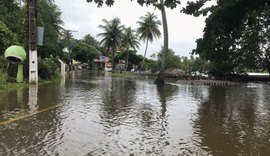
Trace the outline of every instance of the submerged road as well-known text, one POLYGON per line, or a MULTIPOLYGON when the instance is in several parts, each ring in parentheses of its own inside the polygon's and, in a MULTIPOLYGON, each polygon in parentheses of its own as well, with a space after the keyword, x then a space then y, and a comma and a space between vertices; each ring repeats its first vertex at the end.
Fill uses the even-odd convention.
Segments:
POLYGON ((167 84, 162 87, 158 87, 153 84, 153 80, 127 80, 119 78, 113 78, 104 73, 90 73, 86 71, 76 71, 62 81, 10 91, 0 94, 0 155, 30 155, 58 155, 62 156, 108 155, 196 155, 270 155, 270 84, 250 83, 233 86, 214 86, 179 84, 167 84))

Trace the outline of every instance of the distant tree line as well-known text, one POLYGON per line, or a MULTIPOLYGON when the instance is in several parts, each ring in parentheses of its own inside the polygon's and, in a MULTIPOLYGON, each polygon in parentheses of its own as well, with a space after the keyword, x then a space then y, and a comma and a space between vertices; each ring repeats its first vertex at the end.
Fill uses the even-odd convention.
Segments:
MULTIPOLYGON (((153 13, 147 13, 138 19, 138 28, 136 29, 122 25, 119 18, 115 18, 111 20, 103 19, 103 24, 98 26, 103 32, 97 35, 102 38, 100 42, 90 34, 85 35, 81 40, 74 39, 73 34, 73 30, 67 30, 63 28, 63 22, 61 18, 61 12, 52 0, 39 0, 37 4, 37 25, 44 27, 44 43, 42 46, 38 46, 39 68, 39 75, 41 79, 51 79, 59 77, 58 60, 59 58, 71 67, 72 59, 91 65, 94 59, 102 55, 110 57, 114 68, 116 63, 120 60, 125 60, 125 70, 129 71, 131 69, 135 66, 140 70, 150 70, 154 72, 160 71, 161 67, 164 62, 164 55, 166 55, 166 68, 178 68, 184 70, 188 73, 195 71, 199 71, 208 72, 208 60, 204 57, 192 57, 190 58, 177 56, 174 51, 169 49, 167 50, 162 47, 158 55, 149 59, 145 57, 146 55, 148 44, 160 37, 161 33, 159 29, 161 23, 153 13), (140 40, 144 41, 146 45, 144 56, 138 55, 136 53, 140 45, 140 40)), ((28 1, 10 0, 12 1, 0 1, 0 63, 1 73, 5 74, 9 76, 8 81, 12 81, 12 78, 16 76, 16 65, 7 62, 3 57, 4 52, 6 48, 14 44, 23 46, 27 52, 28 50, 28 17, 27 13, 28 1)), ((178 4, 178 1, 165 1, 165 6, 174 8, 173 4, 178 4)), ((28 60, 25 60, 25 66, 24 75, 28 77, 28 60)), ((156 6, 156 4, 152 2, 148 5, 152 4, 156 6)), ((142 4, 147 4, 147 2, 143 2, 142 4)))

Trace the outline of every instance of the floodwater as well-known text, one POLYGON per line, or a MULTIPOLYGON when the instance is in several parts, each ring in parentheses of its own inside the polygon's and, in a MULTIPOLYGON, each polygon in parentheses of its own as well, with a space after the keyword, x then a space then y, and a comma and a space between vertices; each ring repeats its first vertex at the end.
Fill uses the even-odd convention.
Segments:
POLYGON ((25 155, 29 156, 46 155, 73 156, 102 155, 123 156, 132 155, 163 155, 167 156, 178 155, 222 155, 226 156, 241 155, 270 155, 270 84, 251 83, 234 86, 209 86, 170 84, 159 87, 153 84, 153 80, 126 80, 119 78, 112 78, 102 73, 92 73, 77 71, 62 81, 38 86, 33 85, 27 88, 0 93, 0 155, 20 156, 25 155))

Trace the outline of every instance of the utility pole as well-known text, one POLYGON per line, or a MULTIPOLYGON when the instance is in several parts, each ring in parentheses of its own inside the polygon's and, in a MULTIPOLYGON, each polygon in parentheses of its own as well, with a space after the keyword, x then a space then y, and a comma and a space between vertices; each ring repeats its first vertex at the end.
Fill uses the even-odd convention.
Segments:
POLYGON ((36 36, 37 36, 36 33, 37 28, 36 27, 36 16, 37 0, 29 0, 29 20, 29 83, 38 83, 38 70, 37 53, 36 36))

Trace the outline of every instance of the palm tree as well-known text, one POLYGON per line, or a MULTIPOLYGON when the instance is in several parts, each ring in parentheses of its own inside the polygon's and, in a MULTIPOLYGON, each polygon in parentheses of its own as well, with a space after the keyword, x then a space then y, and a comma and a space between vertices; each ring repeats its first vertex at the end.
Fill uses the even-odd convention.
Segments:
POLYGON ((109 21, 105 19, 101 20, 104 22, 104 25, 99 25, 98 27, 102 29, 103 29, 103 33, 99 33, 98 36, 104 37, 103 38, 100 42, 107 50, 112 52, 112 70, 116 69, 115 68, 115 63, 114 61, 115 53, 117 49, 120 45, 121 44, 122 32, 123 26, 122 26, 119 18, 113 18, 113 19, 109 21))
POLYGON ((125 52, 126 50, 126 59, 125 64, 126 62, 125 66, 126 72, 128 68, 128 58, 130 49, 131 47, 134 51, 135 50, 139 48, 140 42, 139 43, 138 38, 136 34, 136 31, 134 30, 130 27, 126 28, 124 28, 124 31, 122 41, 122 46, 124 50, 125 52))
POLYGON ((160 38, 161 34, 160 30, 159 29, 159 25, 161 25, 161 21, 157 19, 157 16, 152 13, 146 12, 148 13, 144 16, 141 16, 140 19, 140 21, 136 22, 140 25, 139 26, 137 30, 137 31, 140 35, 139 39, 144 41, 145 43, 146 41, 146 46, 143 61, 144 63, 144 59, 145 59, 148 46, 148 41, 153 42, 154 39, 160 38))

